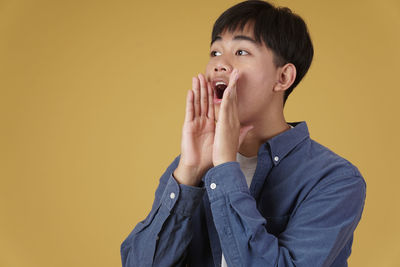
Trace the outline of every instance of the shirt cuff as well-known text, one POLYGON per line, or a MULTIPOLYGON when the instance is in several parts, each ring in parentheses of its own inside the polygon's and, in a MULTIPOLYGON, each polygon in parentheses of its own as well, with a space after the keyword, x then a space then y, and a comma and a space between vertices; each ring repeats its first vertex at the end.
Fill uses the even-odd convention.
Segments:
POLYGON ((180 184, 176 181, 172 174, 171 174, 168 181, 164 191, 161 199, 161 203, 172 213, 176 213, 180 214, 184 216, 192 216, 197 207, 202 199, 205 191, 204 187, 197 187, 180 184))
POLYGON ((239 191, 246 192, 250 194, 248 186, 244 175, 242 171, 238 162, 234 161, 232 162, 228 162, 218 165, 207 172, 205 179, 205 187, 207 191, 210 201, 214 201, 225 196, 230 193, 239 191))

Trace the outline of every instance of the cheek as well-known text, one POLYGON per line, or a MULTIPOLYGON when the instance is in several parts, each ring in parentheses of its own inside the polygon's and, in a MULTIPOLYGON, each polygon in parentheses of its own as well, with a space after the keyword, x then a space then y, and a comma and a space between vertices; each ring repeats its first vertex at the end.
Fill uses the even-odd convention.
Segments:
POLYGON ((244 73, 242 77, 238 81, 238 101, 240 97, 244 102, 253 101, 257 99, 266 95, 270 87, 270 80, 267 75, 261 72, 254 71, 253 73, 244 73))
POLYGON ((238 109, 240 114, 244 117, 257 114, 262 107, 266 104, 271 97, 272 91, 272 82, 271 77, 264 73, 258 72, 254 72, 247 75, 243 75, 243 79, 238 82, 238 89, 237 93, 238 97, 238 109))

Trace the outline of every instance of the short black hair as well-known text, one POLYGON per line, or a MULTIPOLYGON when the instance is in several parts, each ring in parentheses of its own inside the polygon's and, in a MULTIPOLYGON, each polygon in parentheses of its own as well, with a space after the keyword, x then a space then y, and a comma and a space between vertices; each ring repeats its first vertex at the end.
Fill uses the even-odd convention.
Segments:
POLYGON ((303 19, 286 7, 276 7, 267 2, 256 0, 251 0, 239 3, 226 10, 216 21, 213 26, 211 43, 225 30, 232 32, 238 29, 243 30, 245 26, 248 22, 254 23, 254 36, 257 42, 265 44, 267 48, 272 49, 274 56, 274 63, 277 68, 289 63, 295 64, 297 74, 294 83, 284 92, 283 103, 284 105, 289 95, 307 73, 312 61, 314 52, 312 42, 306 25, 303 19))

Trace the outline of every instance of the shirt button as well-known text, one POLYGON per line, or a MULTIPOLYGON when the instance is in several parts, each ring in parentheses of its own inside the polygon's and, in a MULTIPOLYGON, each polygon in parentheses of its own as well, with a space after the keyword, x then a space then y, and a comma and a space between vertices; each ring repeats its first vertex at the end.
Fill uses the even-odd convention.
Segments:
POLYGON ((215 183, 211 183, 210 186, 211 189, 215 189, 216 188, 216 184, 215 183))
POLYGON ((277 157, 276 155, 274 158, 275 161, 278 161, 279 159, 278 155, 277 157))
POLYGON ((173 199, 175 198, 175 193, 172 192, 170 195, 170 198, 173 199))

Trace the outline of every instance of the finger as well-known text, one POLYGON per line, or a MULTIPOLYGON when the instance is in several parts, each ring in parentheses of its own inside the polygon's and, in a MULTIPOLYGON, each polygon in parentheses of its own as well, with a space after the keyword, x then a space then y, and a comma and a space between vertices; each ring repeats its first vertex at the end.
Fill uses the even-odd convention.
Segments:
POLYGON ((226 119, 229 113, 229 97, 230 92, 228 91, 227 93, 227 88, 224 92, 222 100, 220 105, 218 117, 218 121, 224 122, 226 119))
POLYGON ((199 81, 197 77, 193 77, 192 84, 192 88, 194 95, 194 111, 193 115, 195 116, 199 116, 200 114, 200 94, 199 81))
POLYGON ((227 103, 226 103, 228 100, 230 92, 230 88, 228 87, 224 90, 220 104, 220 112, 225 106, 226 108, 227 103))
MULTIPOLYGON (((229 79, 229 82, 228 86, 224 92, 222 100, 222 102, 229 102, 231 98, 232 99, 236 99, 236 84, 238 77, 238 71, 239 70, 235 69, 231 72, 229 79)), ((221 102, 221 108, 223 104, 221 102)))
POLYGON ((234 69, 230 77, 230 82, 229 101, 226 102, 229 102, 229 113, 231 116, 229 117, 235 120, 238 120, 237 93, 237 81, 239 77, 239 73, 238 69, 234 69))
POLYGON ((234 69, 230 76, 230 79, 229 84, 231 88, 231 97, 236 100, 237 96, 236 90, 237 88, 237 81, 239 77, 239 73, 238 69, 234 69))
POLYGON ((208 95, 208 110, 207 117, 213 120, 214 120, 215 116, 214 111, 214 102, 213 104, 214 98, 214 93, 211 87, 211 84, 209 83, 207 83, 208 95))
POLYGON ((205 116, 207 115, 208 105, 208 98, 207 87, 204 76, 201 74, 198 75, 198 76, 200 83, 200 106, 201 110, 200 112, 201 116, 205 116))
POLYGON ((194 110, 193 101, 193 92, 192 90, 188 90, 186 100, 186 107, 185 122, 189 122, 193 120, 193 114, 194 110))
POLYGON ((250 126, 242 126, 244 127, 240 128, 239 139, 238 149, 239 148, 247 134, 248 134, 249 131, 253 129, 253 125, 248 125, 250 126))

